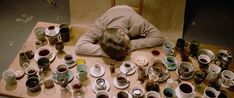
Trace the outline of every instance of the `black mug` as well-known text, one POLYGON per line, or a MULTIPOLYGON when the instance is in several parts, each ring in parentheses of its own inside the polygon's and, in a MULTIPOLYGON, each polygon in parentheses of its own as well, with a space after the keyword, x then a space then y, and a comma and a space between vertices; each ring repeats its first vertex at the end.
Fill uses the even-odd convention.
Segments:
POLYGON ((193 40, 190 44, 189 48, 190 52, 191 55, 196 57, 199 50, 200 44, 200 42, 195 40, 193 40))
POLYGON ((176 50, 179 51, 183 50, 185 46, 186 47, 188 44, 188 42, 187 44, 183 38, 178 38, 176 44, 176 50))
POLYGON ((60 28, 60 35, 63 42, 68 42, 70 39, 70 34, 69 36, 70 31, 69 28, 60 28))

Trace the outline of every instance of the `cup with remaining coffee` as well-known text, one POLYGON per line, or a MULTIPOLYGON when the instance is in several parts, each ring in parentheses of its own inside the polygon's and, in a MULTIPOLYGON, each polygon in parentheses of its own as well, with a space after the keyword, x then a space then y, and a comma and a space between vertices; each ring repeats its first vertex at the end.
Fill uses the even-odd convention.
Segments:
POLYGON ((126 75, 122 73, 120 73, 116 75, 116 78, 118 85, 123 86, 130 83, 130 81, 128 80, 126 75))
POLYGON ((180 94, 183 98, 189 98, 193 97, 194 93, 194 87, 191 83, 187 82, 182 82, 178 85, 178 89, 180 94))
POLYGON ((45 70, 49 69, 50 64, 50 60, 48 58, 44 57, 40 58, 39 58, 37 62, 37 64, 40 69, 43 68, 41 69, 45 70))
POLYGON ((83 93, 82 87, 82 83, 78 82, 74 83, 72 83, 72 88, 74 93, 79 93, 79 94, 83 93))
POLYGON ((203 98, 217 98, 220 93, 220 92, 215 89, 211 87, 206 87, 204 91, 203 98))
POLYGON ((36 91, 40 90, 40 82, 38 78, 36 77, 31 77, 27 79, 26 82, 26 86, 28 90, 32 92, 36 92, 36 91))
POLYGON ((228 70, 224 70, 223 72, 222 70, 221 77, 221 83, 222 87, 227 88, 228 88, 233 85, 234 81, 233 82, 234 78, 234 73, 232 71, 228 70))
POLYGON ((167 98, 173 98, 175 96, 175 92, 173 88, 167 87, 168 88, 164 88, 163 93, 164 97, 167 98))
POLYGON ((72 55, 70 54, 68 54, 64 56, 64 60, 66 64, 71 64, 75 62, 72 55))
POLYGON ((137 86, 133 88, 131 92, 133 97, 134 98, 142 98, 144 96, 144 92, 142 88, 141 90, 141 88, 137 86))
POLYGON ((209 63, 210 63, 211 59, 208 55, 202 54, 198 56, 198 60, 201 68, 207 68, 209 63))
POLYGON ((33 77, 39 77, 37 75, 37 71, 36 67, 33 66, 35 65, 32 65, 28 67, 25 69, 25 72, 28 76, 28 78, 33 77))
POLYGON ((117 98, 129 98, 129 97, 128 93, 124 91, 121 91, 117 93, 117 98))
POLYGON ((150 91, 146 93, 146 98, 160 98, 160 94, 158 92, 152 91, 150 91))
POLYGON ((49 49, 49 47, 44 46, 39 48, 38 49, 37 51, 39 58, 45 57, 49 59, 52 57, 52 52, 50 50, 52 49, 49 49))
POLYGON ((209 80, 217 78, 221 71, 221 67, 219 67, 219 66, 215 64, 211 64, 210 66, 209 64, 208 72, 209 70, 207 77, 208 81, 209 80))
POLYGON ((188 62, 182 62, 179 67, 178 70, 179 75, 182 75, 186 77, 187 76, 189 76, 193 73, 194 69, 192 64, 188 62))
POLYGON ((105 79, 101 78, 98 78, 96 81, 96 86, 98 90, 105 90, 106 89, 106 85, 105 81, 106 83, 105 79))
POLYGON ((56 70, 57 74, 61 74, 68 75, 68 73, 69 69, 67 65, 63 64, 61 64, 57 66, 56 70))
POLYGON ((101 90, 96 93, 96 98, 110 98, 110 94, 106 91, 105 90, 101 90))

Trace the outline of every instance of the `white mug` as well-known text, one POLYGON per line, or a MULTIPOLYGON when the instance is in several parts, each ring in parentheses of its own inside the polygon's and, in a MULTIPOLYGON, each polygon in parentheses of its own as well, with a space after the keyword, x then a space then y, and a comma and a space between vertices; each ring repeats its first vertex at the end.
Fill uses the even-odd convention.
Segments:
POLYGON ((192 97, 194 94, 194 87, 191 83, 187 82, 182 82, 178 85, 178 89, 180 94, 182 98, 192 98, 192 97))
POLYGON ((233 84, 234 74, 232 71, 228 70, 224 70, 221 75, 221 84, 224 88, 228 88, 233 84))
POLYGON ((9 69, 7 70, 5 70, 2 75, 2 76, 5 81, 7 85, 15 85, 17 83, 15 74, 13 70, 9 69))
POLYGON ((211 87, 206 87, 206 89, 204 91, 203 97, 201 98, 217 98, 220 93, 220 92, 215 89, 211 87))
POLYGON ((171 41, 166 41, 163 43, 163 47, 165 55, 173 55, 174 53, 175 44, 171 41))
POLYGON ((217 78, 220 72, 221 72, 221 68, 217 65, 215 64, 211 64, 208 69, 209 71, 207 76, 207 80, 209 80, 217 78))

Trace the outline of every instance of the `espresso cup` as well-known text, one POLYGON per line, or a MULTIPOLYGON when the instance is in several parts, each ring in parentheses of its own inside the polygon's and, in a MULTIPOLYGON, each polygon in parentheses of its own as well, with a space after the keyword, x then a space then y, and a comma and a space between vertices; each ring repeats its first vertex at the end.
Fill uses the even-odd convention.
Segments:
POLYGON ((146 93, 146 98, 160 98, 160 94, 158 92, 152 91, 150 91, 146 93))
POLYGON ((166 41, 163 43, 163 47, 165 55, 174 55, 174 50, 175 46, 173 42, 171 41, 166 41))
POLYGON ((73 56, 70 54, 68 54, 64 56, 64 60, 66 64, 72 64, 74 61, 73 56))
POLYGON ((127 92, 121 91, 117 93, 117 98, 129 98, 129 96, 127 92))
POLYGON ((116 78, 118 85, 122 86, 128 84, 130 82, 127 80, 127 76, 125 75, 126 74, 120 73, 116 75, 116 78))
POLYGON ((227 88, 229 88, 232 84, 233 86, 234 74, 232 71, 228 70, 224 70, 221 74, 221 83, 222 87, 227 88))
POLYGON ((169 71, 170 70, 175 70, 177 67, 177 62, 175 57, 173 56, 167 56, 165 59, 165 63, 167 66, 169 71))
POLYGON ((25 72, 28 76, 28 78, 33 77, 37 77, 37 71, 36 67, 35 67, 32 65, 28 67, 25 69, 25 72))
POLYGON ((15 85, 17 83, 15 74, 13 70, 9 69, 8 69, 4 71, 2 75, 3 79, 5 80, 6 84, 12 86, 10 85, 15 85))
POLYGON ((28 90, 32 92, 36 92, 36 91, 40 90, 40 80, 36 77, 31 77, 27 79, 26 82, 26 86, 28 90))
POLYGON ((45 46, 43 47, 38 48, 38 52, 39 58, 45 57, 50 59, 52 57, 52 53, 48 47, 45 46))
POLYGON ((110 94, 106 91, 105 90, 101 90, 96 93, 96 98, 110 98, 110 94))
POLYGON ((132 70, 132 67, 130 62, 123 62, 123 65, 125 69, 125 72, 130 72, 128 71, 132 70))
POLYGON ((191 98, 194 94, 194 88, 192 84, 188 82, 181 82, 178 86, 179 92, 182 98, 191 98))
POLYGON ((87 66, 85 64, 81 64, 77 66, 77 71, 78 73, 77 78, 82 82, 86 80, 87 80, 88 76, 87 78, 87 66))
POLYGON ((68 75, 69 67, 68 66, 64 64, 61 64, 57 66, 56 70, 58 74, 68 75))
POLYGON ((182 62, 179 67, 178 70, 179 74, 185 76, 189 76, 193 73, 194 69, 193 65, 191 63, 187 62, 182 62))
POLYGON ((207 80, 209 80, 217 78, 220 72, 221 72, 221 68, 217 65, 216 64, 212 64, 210 65, 209 66, 208 71, 207 80))
POLYGON ((42 42, 46 40, 45 37, 45 32, 46 28, 42 27, 38 27, 34 29, 34 34, 35 32, 36 37, 39 41, 43 41, 42 42))
POLYGON ((211 59, 208 55, 202 54, 198 56, 198 60, 200 64, 200 67, 208 67, 209 62, 210 64, 211 59))
POLYGON ((105 81, 106 83, 105 79, 101 78, 98 78, 96 81, 96 86, 98 90, 105 90, 106 86, 106 85, 105 81))
POLYGON ((164 88, 163 92, 163 96, 166 98, 174 98, 175 96, 175 92, 173 88, 167 87, 168 88, 164 88))
POLYGON ((204 91, 203 98, 217 98, 220 93, 220 92, 215 89, 211 87, 206 87, 204 91))

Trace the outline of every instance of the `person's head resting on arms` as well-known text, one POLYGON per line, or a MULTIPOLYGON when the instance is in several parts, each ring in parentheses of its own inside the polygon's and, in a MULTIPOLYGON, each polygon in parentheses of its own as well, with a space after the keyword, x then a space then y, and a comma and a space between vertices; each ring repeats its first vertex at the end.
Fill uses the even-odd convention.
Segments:
POLYGON ((130 47, 130 40, 127 34, 125 33, 121 30, 117 28, 106 28, 104 31, 104 32, 100 39, 100 45, 102 50, 111 58, 117 60, 123 60, 127 55, 129 51, 130 47))

